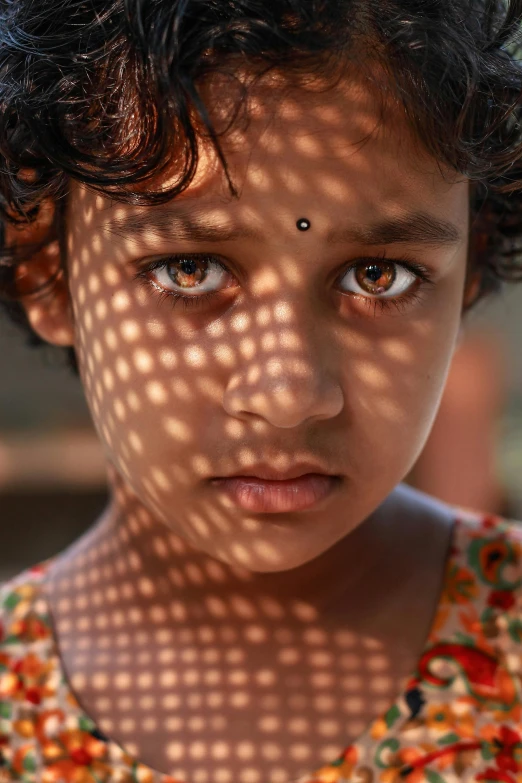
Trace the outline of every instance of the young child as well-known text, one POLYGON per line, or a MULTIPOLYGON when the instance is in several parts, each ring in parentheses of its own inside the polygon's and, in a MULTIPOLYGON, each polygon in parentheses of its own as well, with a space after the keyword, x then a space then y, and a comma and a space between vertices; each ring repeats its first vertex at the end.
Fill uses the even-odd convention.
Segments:
POLYGON ((0 189, 4 228, 1 286, 9 309, 34 339, 63 346, 79 373, 106 457, 112 500, 101 517, 75 544, 3 585, 1 596, 0 703, 0 780, 46 783, 248 783, 522 781, 522 536, 515 522, 457 510, 400 484, 422 449, 434 419, 464 311, 501 280, 518 277, 516 241, 522 233, 522 72, 515 56, 522 0, 385 0, 227 0, 10 1, 0 4, 0 189))

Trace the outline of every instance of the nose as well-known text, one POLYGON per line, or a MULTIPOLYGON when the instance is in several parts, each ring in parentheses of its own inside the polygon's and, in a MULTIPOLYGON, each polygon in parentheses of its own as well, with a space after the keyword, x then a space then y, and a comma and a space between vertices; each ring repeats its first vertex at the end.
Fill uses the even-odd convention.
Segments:
POLYGON ((342 411, 344 404, 343 392, 339 377, 333 366, 333 354, 325 339, 319 340, 318 330, 310 324, 311 317, 309 312, 306 316, 308 322, 306 330, 299 330, 294 322, 292 331, 299 336, 299 350, 278 347, 267 352, 260 348, 229 377, 225 390, 223 404, 228 414, 244 419, 254 416, 262 418, 275 427, 284 428, 295 428, 309 419, 327 419, 335 417, 342 411))

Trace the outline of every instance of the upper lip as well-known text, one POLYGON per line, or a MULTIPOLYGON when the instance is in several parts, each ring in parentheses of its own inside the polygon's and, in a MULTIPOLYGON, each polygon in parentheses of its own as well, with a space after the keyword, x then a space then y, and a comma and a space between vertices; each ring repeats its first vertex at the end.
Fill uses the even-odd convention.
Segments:
POLYGON ((271 466, 265 463, 258 463, 254 465, 240 469, 229 475, 216 477, 217 478, 234 478, 240 476, 246 476, 259 478, 265 480, 281 480, 279 481, 294 479, 310 473, 329 475, 335 475, 318 464, 301 462, 293 465, 285 471, 280 471, 276 470, 271 466))

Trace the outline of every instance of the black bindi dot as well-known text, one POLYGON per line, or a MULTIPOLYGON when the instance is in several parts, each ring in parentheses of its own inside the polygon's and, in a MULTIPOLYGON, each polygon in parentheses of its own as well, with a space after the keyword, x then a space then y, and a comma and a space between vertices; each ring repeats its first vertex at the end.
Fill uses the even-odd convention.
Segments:
POLYGON ((302 218, 297 221, 296 225, 299 231, 306 231, 310 228, 311 224, 309 220, 305 218, 302 218))

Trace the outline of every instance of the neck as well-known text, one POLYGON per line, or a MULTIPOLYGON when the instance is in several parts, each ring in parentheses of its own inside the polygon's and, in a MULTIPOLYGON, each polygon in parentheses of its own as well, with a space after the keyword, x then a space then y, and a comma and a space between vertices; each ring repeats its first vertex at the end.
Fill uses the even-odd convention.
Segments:
POLYGON ((104 588, 109 589, 132 583, 137 588, 132 600, 150 615, 160 612, 167 617, 182 597, 184 610, 207 603, 217 615, 225 617, 230 607, 237 607, 235 611, 254 614, 254 606, 263 604, 303 615, 309 621, 335 619, 341 610, 344 618, 351 615, 355 626, 369 622, 367 618, 376 617, 385 602, 389 603, 401 588, 400 574, 412 573, 406 561, 419 552, 420 534, 425 540, 427 529, 419 531, 419 526, 399 525, 394 508, 402 505, 394 493, 367 519, 330 549, 303 565, 286 571, 259 573, 223 562, 195 549, 152 515, 115 473, 110 473, 111 497, 109 505, 95 526, 60 558, 56 565, 56 576, 77 573, 87 563, 101 575, 104 588))

